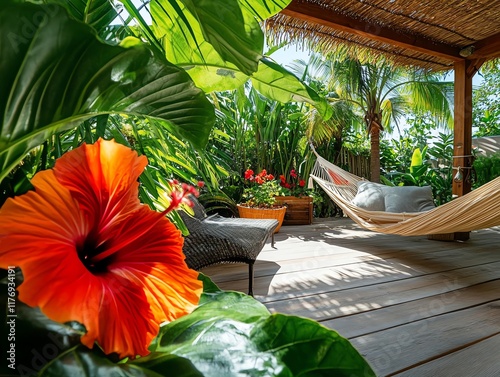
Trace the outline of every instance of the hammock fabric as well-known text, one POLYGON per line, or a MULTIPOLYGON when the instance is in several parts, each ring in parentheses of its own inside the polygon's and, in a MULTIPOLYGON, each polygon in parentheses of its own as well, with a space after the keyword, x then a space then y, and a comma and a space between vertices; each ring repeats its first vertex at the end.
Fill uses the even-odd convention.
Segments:
POLYGON ((324 159, 312 148, 317 157, 316 163, 310 176, 310 187, 313 179, 344 212, 348 216, 359 225, 369 230, 382 233, 408 236, 445 234, 457 232, 466 232, 500 225, 500 176, 467 194, 426 212, 414 213, 393 213, 381 211, 371 211, 356 206, 351 203, 357 192, 357 182, 364 180, 364 179, 350 173, 324 159))

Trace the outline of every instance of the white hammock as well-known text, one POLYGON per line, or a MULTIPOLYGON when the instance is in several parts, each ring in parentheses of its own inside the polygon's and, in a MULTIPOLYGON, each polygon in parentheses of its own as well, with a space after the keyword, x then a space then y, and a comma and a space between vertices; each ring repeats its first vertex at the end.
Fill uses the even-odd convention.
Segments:
POLYGON ((465 232, 492 227, 500 224, 500 177, 495 179, 463 196, 457 198, 430 211, 418 213, 393 213, 381 211, 370 211, 356 206, 351 203, 357 192, 357 182, 364 179, 350 173, 331 163, 317 154, 313 147, 317 159, 310 178, 314 180, 344 212, 348 216, 359 225, 369 230, 382 233, 408 236, 445 234, 459 232, 465 232))

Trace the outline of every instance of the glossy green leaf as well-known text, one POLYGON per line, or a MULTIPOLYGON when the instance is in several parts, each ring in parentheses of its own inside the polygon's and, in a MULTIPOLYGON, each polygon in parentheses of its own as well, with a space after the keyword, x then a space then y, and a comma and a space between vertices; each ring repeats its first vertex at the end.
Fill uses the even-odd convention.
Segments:
POLYGON ((43 0, 43 3, 50 4, 58 4, 65 7, 74 18, 83 22, 93 27, 98 32, 107 27, 118 15, 109 0, 43 0))
POLYGON ((370 367, 348 341, 337 334, 314 321, 298 317, 279 314, 270 315, 264 306, 249 296, 234 292, 221 292, 205 295, 200 305, 193 313, 165 326, 161 331, 158 348, 150 356, 137 360, 136 364, 159 373, 165 372, 171 354, 188 359, 206 377, 218 377, 242 375, 259 376, 374 376, 370 367))
POLYGON ((126 48, 104 44, 96 38, 93 30, 89 26, 72 19, 63 8, 53 4, 40 6, 28 3, 19 4, 6 0, 0 12, 0 93, 0 116, 2 120, 0 135, 0 180, 4 178, 29 150, 38 146, 53 133, 71 128, 85 120, 100 114, 117 113, 151 117, 160 121, 162 126, 192 141, 195 147, 204 147, 215 118, 213 106, 207 100, 204 93, 196 87, 185 72, 156 55, 144 44, 126 48))
POLYGON ((290 376, 323 376, 350 377, 359 376, 365 377, 376 376, 369 365, 348 341, 337 333, 324 327, 315 321, 299 317, 276 314, 259 323, 252 331, 251 336, 254 344, 258 345, 259 350, 273 353, 286 367, 290 376))
POLYGON ((260 93, 269 98, 285 103, 293 101, 298 102, 305 102, 309 103, 315 107, 323 118, 327 121, 332 115, 333 111, 324 97, 319 96, 314 90, 304 83, 294 75, 279 65, 267 59, 262 59, 257 72, 252 77, 252 84, 260 93))
POLYGON ((245 8, 250 12, 258 19, 262 21, 276 14, 286 7, 292 0, 239 0, 240 5, 245 8))
POLYGON ((191 0, 157 0, 151 3, 151 9, 157 37, 164 38, 164 42, 167 59, 173 63, 182 65, 211 63, 214 58, 232 63, 237 69, 248 75, 256 71, 258 62, 262 54, 264 35, 257 20, 247 9, 240 6, 237 0, 200 0, 195 3, 191 0), (209 45, 200 48, 205 42, 209 45))
POLYGON ((162 39, 168 60, 186 69, 196 84, 206 92, 229 90, 235 89, 248 80, 249 76, 257 70, 259 60, 262 56, 263 42, 263 34, 258 21, 265 19, 277 13, 288 4, 291 0, 211 0, 197 1, 195 6, 191 0, 157 0, 151 3, 151 8, 155 33, 158 38, 162 39))

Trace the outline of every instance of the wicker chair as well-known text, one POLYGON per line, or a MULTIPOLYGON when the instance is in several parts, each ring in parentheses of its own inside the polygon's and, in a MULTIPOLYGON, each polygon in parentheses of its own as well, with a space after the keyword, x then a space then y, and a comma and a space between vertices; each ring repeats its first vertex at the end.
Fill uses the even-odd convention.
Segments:
POLYGON ((189 215, 182 211, 178 211, 189 231, 189 235, 185 236, 183 251, 186 257, 186 262, 189 267, 196 270, 212 265, 226 263, 247 263, 249 267, 249 277, 248 294, 253 296, 253 271, 254 263, 270 235, 272 239, 271 247, 274 247, 274 231, 278 225, 278 220, 266 219, 228 218, 218 215, 207 216, 203 207, 197 200, 192 198, 194 205, 194 216, 189 215))

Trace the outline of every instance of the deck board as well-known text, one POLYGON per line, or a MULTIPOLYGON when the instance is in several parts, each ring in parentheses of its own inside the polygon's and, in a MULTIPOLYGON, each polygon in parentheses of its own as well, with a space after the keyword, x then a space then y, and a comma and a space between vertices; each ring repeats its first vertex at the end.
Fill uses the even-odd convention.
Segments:
POLYGON ((500 333, 486 339, 453 353, 398 374, 394 376, 401 377, 410 377, 433 376, 435 371, 446 371, 449 376, 458 376, 491 377, 498 376, 500 368, 500 358, 496 350, 500 350, 500 333))
MULTIPOLYGON (((271 311, 303 316, 317 320, 348 338, 372 366, 379 376, 500 376, 500 335, 500 231, 498 227, 472 232, 468 242, 444 242, 429 240, 425 237, 404 237, 372 233, 361 228, 348 219, 338 219, 316 219, 311 225, 285 226, 275 235, 276 249, 266 244, 255 265, 254 293, 256 299, 260 301, 271 311), (464 361, 469 357, 475 360, 470 363, 464 361)), ((246 292, 248 285, 248 272, 246 264, 211 266, 202 271, 209 276, 223 289, 246 292)))

